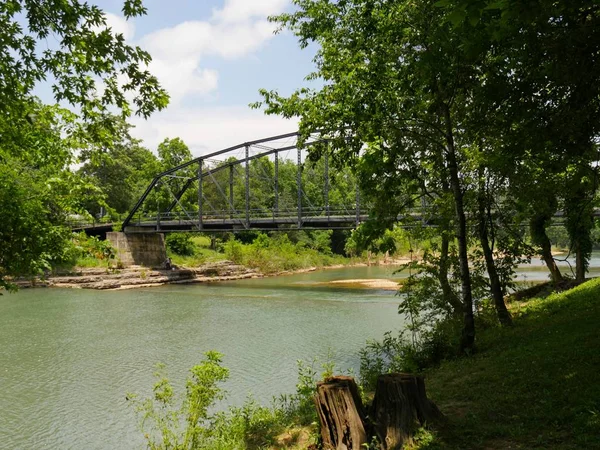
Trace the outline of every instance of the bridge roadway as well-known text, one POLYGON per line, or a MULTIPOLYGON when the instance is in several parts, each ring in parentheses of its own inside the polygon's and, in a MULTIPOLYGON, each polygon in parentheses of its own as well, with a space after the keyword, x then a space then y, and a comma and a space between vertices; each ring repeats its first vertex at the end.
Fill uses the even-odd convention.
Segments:
POLYGON ((263 231, 311 229, 355 229, 358 223, 362 223, 368 219, 368 215, 362 213, 361 215, 329 216, 323 216, 303 217, 300 224, 297 217, 278 217, 262 218, 251 217, 248 221, 243 218, 203 218, 201 225, 198 221, 180 219, 176 220, 146 221, 132 223, 123 230, 127 233, 155 232, 199 231, 214 232, 224 232, 250 230, 263 231))
MULTIPOLYGON (((367 221, 369 216, 362 210, 359 214, 305 216, 299 221, 297 216, 275 217, 255 217, 213 218, 209 216, 203 217, 201 226, 198 220, 180 217, 174 219, 167 216, 158 222, 155 218, 143 218, 131 222, 123 230, 127 233, 155 233, 195 231, 218 232, 225 232, 249 230, 264 231, 281 231, 305 229, 309 230, 346 229, 354 229, 359 224, 367 221)), ((71 227, 72 231, 77 232, 83 231, 88 235, 105 237, 106 233, 113 230, 114 226, 122 226, 121 222, 100 223, 96 222, 72 222, 71 227)), ((421 214, 415 213, 410 213, 396 218, 400 222, 405 221, 409 215, 416 222, 421 222, 421 214)), ((554 216, 555 220, 550 226, 562 225, 563 214, 560 210, 554 216)), ((594 217, 600 217, 600 209, 596 208, 593 213, 594 217)), ((435 226, 434 222, 426 221, 425 226, 435 226)), ((405 223, 403 227, 411 227, 405 223)))
MULTIPOLYGON (((154 218, 142 218, 136 221, 132 221, 122 229, 127 233, 156 233, 205 231, 206 232, 227 232, 248 230, 265 231, 274 231, 279 230, 283 231, 305 229, 309 230, 346 229, 355 229, 358 223, 366 222, 368 215, 364 213, 357 214, 311 216, 303 217, 299 223, 298 216, 272 217, 238 217, 216 218, 208 216, 203 217, 201 226, 198 220, 193 220, 180 216, 176 218, 165 217, 159 221, 154 218)), ((95 222, 75 222, 70 225, 73 232, 82 232, 92 236, 104 236, 116 226, 120 227, 122 223, 118 222, 99 223, 95 222)))

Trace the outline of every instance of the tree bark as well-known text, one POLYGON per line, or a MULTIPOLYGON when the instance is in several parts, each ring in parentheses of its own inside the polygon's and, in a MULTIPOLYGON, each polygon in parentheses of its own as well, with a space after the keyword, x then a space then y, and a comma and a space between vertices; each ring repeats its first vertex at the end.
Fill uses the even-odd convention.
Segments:
POLYGON ((464 353, 471 353, 474 347, 475 335, 475 325, 474 320, 471 281, 468 259, 468 243, 466 219, 464 208, 464 198, 459 177, 458 165, 457 161, 449 107, 444 103, 442 107, 445 120, 446 130, 446 144, 448 167, 450 178, 450 185, 455 201, 455 207, 458 224, 458 228, 457 232, 458 242, 460 272, 462 292, 463 327, 460 344, 460 350, 464 353))
POLYGON ((497 270, 493 254, 493 250, 490 245, 489 241, 488 224, 489 224, 486 212, 486 202, 485 187, 482 179, 483 175, 480 171, 480 181, 478 197, 479 233, 479 237, 483 252, 490 283, 490 289, 499 321, 504 326, 512 326, 512 318, 508 310, 504 301, 504 294, 501 282, 497 270))
POLYGON ((576 281, 581 283, 585 281, 586 269, 586 262, 584 254, 579 245, 575 245, 576 259, 576 281))
POLYGON ((356 384, 352 377, 344 376, 336 376, 322 382, 317 383, 317 392, 315 398, 315 402, 321 425, 321 435, 324 450, 364 450, 363 445, 367 443, 366 416, 356 384))
POLYGON ((442 233, 442 239, 441 246, 438 278, 442 289, 442 294, 445 301, 447 303, 452 307, 454 314, 459 315, 462 311, 462 303, 452 288, 448 279, 450 265, 449 254, 449 239, 446 233, 442 233))
POLYGON ((568 185, 567 194, 564 211, 566 220, 565 224, 571 241, 571 245, 576 255, 576 281, 580 283, 584 281, 588 267, 593 247, 593 240, 591 234, 594 227, 593 208, 593 200, 595 197, 597 189, 597 175, 595 172, 589 173, 590 168, 580 167, 568 185))
POLYGON ((380 376, 377 381, 376 391, 371 410, 374 424, 374 430, 383 450, 400 450, 404 444, 411 442, 414 433, 418 427, 427 424, 440 422, 445 418, 435 404, 427 398, 423 377, 407 374, 394 373, 380 376))
POLYGON ((551 244, 546 232, 545 225, 549 218, 541 214, 535 214, 530 220, 530 233, 534 244, 539 245, 541 249, 541 255, 550 273, 555 289, 563 280, 562 275, 552 255, 551 244))

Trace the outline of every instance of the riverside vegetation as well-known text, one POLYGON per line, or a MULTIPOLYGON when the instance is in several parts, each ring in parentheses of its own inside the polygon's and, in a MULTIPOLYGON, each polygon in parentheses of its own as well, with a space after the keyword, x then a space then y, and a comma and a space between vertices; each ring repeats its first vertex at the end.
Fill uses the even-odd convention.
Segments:
MULTIPOLYGON (((315 134, 325 139, 313 147, 301 170, 324 171, 323 155, 347 185, 329 193, 353 201, 357 184, 360 197, 372 206, 370 220, 355 231, 346 252, 355 255, 394 228, 400 215, 404 226, 414 227, 409 208, 421 208, 423 221, 433 225, 419 241, 431 241, 431 246, 407 267, 415 273, 403 288, 402 312, 409 316, 411 334, 370 346, 377 357, 366 366, 386 368, 388 347, 412 371, 459 353, 466 357, 430 373, 446 384, 438 402, 454 408, 456 428, 423 434, 421 445, 505 447, 514 442, 525 447, 597 447, 598 404, 583 397, 598 398, 592 371, 598 360, 587 344, 596 340, 589 327, 589 319, 597 316, 598 283, 589 281, 574 291, 529 304, 523 312, 506 302, 515 266, 537 255, 545 261, 555 291, 569 284, 553 257, 549 230, 556 214, 562 218, 575 262, 575 281, 584 283, 594 243, 600 167, 600 8, 588 0, 367 0, 292 0, 292 11, 271 18, 279 31, 287 30, 297 37, 300 47, 315 47, 314 67, 306 79, 319 81, 285 96, 274 90, 260 90, 262 101, 251 105, 268 113, 299 120, 300 142, 315 134), (548 335, 553 328, 563 334, 548 335)), ((154 153, 131 136, 130 114, 145 117, 168 106, 169 96, 146 68, 152 57, 109 27, 102 9, 79 0, 55 2, 0 1, 3 62, 0 66, 0 224, 0 288, 12 288, 13 277, 39 275, 74 259, 69 219, 126 212, 153 175, 193 157, 182 139, 165 137, 154 153), (56 103, 44 104, 34 93, 46 81, 56 103), (51 49, 45 43, 50 33, 56 40, 51 49)), ((321 236, 313 235, 307 246, 291 234, 286 238, 256 236, 223 242, 223 254, 272 271, 315 262, 321 236)), ((295 201, 293 170, 281 162, 281 202, 295 201)), ((130 19, 147 14, 142 0, 122 0, 124 17, 130 19)), ((248 169, 253 180, 274 167, 267 158, 253 160, 248 169)), ((256 188, 256 206, 273 204, 272 191, 266 182, 256 188)), ((310 200, 321 206, 326 199, 315 185, 310 200)), ((202 442, 203 431, 191 430, 187 442, 202 442)), ((167 199, 159 194, 153 200, 161 211, 167 199)), ((191 389, 204 404, 213 399, 191 389)), ((203 410, 193 409, 190 417, 202 418, 203 410)), ((193 191, 182 202, 196 203, 193 191)), ((214 357, 208 369, 219 367, 214 357)), ((242 188, 238 177, 234 189, 242 188)))
MULTIPOLYGON (((378 374, 402 371, 420 372, 426 375, 429 396, 449 419, 449 423, 438 429, 420 429, 409 447, 414 449, 515 448, 563 449, 594 448, 600 446, 600 388, 597 382, 597 368, 600 364, 600 356, 597 351, 600 340, 595 328, 600 316, 600 279, 594 279, 565 292, 510 304, 516 325, 511 328, 500 328, 484 306, 477 314, 486 325, 480 329, 479 352, 470 358, 458 357, 455 346, 447 341, 460 339, 460 322, 454 325, 442 322, 414 340, 407 336, 388 336, 381 342, 371 342, 361 353, 360 387, 365 403, 370 401, 374 380, 378 374)), ((299 377, 296 393, 274 399, 271 407, 260 406, 250 397, 243 406, 214 413, 214 405, 226 395, 218 385, 228 377, 228 370, 221 365, 221 355, 210 351, 203 362, 191 369, 183 395, 177 396, 162 367, 158 371, 153 397, 145 399, 133 398, 149 447, 155 449, 211 449, 308 448, 319 441, 317 419, 313 401, 318 375, 314 364, 299 363, 299 377)), ((322 379, 335 373, 331 362, 323 364, 322 379)))

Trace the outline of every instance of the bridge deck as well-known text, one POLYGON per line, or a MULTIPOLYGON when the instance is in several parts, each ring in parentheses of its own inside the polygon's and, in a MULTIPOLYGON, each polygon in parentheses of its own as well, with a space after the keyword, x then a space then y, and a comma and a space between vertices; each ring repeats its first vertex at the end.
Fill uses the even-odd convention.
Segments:
POLYGON ((242 218, 204 218, 202 222, 182 219, 174 220, 132 222, 123 230, 128 233, 183 231, 200 231, 223 232, 231 231, 252 230, 303 229, 352 229, 356 227, 358 218, 359 223, 368 220, 368 215, 351 216, 331 216, 303 217, 299 224, 297 217, 261 218, 251 218, 248 222, 242 218))

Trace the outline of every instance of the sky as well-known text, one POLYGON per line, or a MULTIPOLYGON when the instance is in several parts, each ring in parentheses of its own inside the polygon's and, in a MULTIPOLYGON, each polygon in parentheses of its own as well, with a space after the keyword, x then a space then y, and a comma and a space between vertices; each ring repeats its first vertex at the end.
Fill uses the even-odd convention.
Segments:
POLYGON ((138 45, 151 54, 153 59, 149 68, 171 95, 171 101, 166 110, 154 114, 147 120, 131 118, 135 128, 132 134, 143 141, 146 147, 153 150, 166 138, 180 137, 190 148, 195 157, 247 141, 297 130, 297 122, 274 116, 267 116, 261 111, 251 109, 248 104, 261 100, 258 90, 262 88, 288 94, 307 83, 304 79, 313 68, 314 49, 301 50, 295 37, 288 32, 273 34, 276 26, 266 20, 268 16, 291 10, 291 0, 144 0, 148 12, 146 16, 126 21, 121 14, 122 0, 95 0, 97 4, 105 11, 108 25, 116 32, 122 33, 129 44, 138 45))

